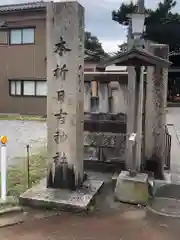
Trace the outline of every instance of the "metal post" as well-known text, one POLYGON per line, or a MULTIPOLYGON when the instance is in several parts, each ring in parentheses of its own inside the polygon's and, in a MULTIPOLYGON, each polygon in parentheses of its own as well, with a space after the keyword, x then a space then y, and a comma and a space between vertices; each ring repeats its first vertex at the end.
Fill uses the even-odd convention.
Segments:
POLYGON ((2 136, 1 138, 1 199, 2 201, 6 201, 7 197, 7 153, 6 140, 4 143, 3 138, 2 136))
POLYGON ((131 145, 133 156, 132 163, 132 167, 133 168, 129 169, 129 173, 131 177, 137 176, 136 175, 136 157, 135 159, 136 151, 136 135, 137 135, 136 133, 132 133, 129 138, 129 142, 131 145))
POLYGON ((29 144, 26 146, 27 150, 27 177, 28 189, 31 185, 30 178, 30 163, 29 152, 29 148, 30 148, 29 144))

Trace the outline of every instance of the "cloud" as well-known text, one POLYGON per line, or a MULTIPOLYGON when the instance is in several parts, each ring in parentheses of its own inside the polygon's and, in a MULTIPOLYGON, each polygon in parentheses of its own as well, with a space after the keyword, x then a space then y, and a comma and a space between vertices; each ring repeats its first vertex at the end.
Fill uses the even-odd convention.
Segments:
POLYGON ((102 45, 104 50, 109 53, 117 52, 118 48, 119 50, 118 45, 119 45, 123 43, 125 41, 121 40, 113 40, 115 41, 111 40, 101 40, 102 45))

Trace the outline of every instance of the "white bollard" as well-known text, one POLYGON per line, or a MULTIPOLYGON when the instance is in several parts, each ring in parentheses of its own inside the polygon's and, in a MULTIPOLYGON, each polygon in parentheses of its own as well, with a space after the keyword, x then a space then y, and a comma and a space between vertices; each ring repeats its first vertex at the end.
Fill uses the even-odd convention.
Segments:
POLYGON ((7 149, 6 144, 7 140, 6 136, 2 136, 1 139, 1 199, 4 203, 6 201, 7 197, 7 149))

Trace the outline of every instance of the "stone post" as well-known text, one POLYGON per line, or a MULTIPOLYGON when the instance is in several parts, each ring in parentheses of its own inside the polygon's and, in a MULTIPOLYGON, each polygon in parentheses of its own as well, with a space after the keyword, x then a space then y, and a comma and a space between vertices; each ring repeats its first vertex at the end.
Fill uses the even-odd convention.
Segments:
MULTIPOLYGON (((152 160, 156 164, 157 172, 159 178, 164 178, 164 170, 165 148, 165 137, 166 115, 167 92, 168 74, 168 70, 157 66, 156 68, 149 67, 147 74, 147 91, 146 114, 146 128, 145 126, 146 132, 145 137, 146 145, 145 154, 147 161, 152 160)), ((169 49, 167 45, 153 44, 151 47, 151 52, 155 55, 162 58, 167 59, 168 57, 168 53, 169 49)))
POLYGON ((111 86, 113 103, 113 111, 111 112, 118 114, 118 113, 122 113, 126 114, 127 112, 127 86, 126 84, 122 84, 118 82, 112 82, 110 86, 111 86))
POLYGON ((133 151, 132 145, 130 144, 129 139, 130 134, 134 132, 135 120, 135 115, 136 107, 135 109, 136 97, 136 90, 135 92, 136 86, 136 74, 135 67, 128 66, 128 85, 127 104, 127 130, 126 149, 126 162, 125 162, 127 171, 128 169, 133 169, 133 162, 135 161, 134 157, 135 158, 133 151))
POLYGON ((91 83, 87 82, 85 82, 84 87, 84 112, 90 112, 91 110, 91 83))
POLYGON ((108 108, 108 86, 105 82, 105 84, 103 83, 99 83, 98 87, 99 99, 99 112, 102 113, 107 113, 109 109, 108 108))
POLYGON ((47 71, 48 93, 47 101, 48 129, 48 146, 49 168, 47 180, 47 187, 57 188, 74 189, 82 183, 83 179, 83 140, 84 98, 84 76, 83 72, 84 66, 84 8, 78 3, 74 1, 72 2, 60 2, 56 3, 50 2, 47 7, 47 71))
POLYGON ((142 131, 143 113, 143 104, 145 100, 144 97, 144 67, 141 67, 140 70, 140 75, 139 92, 137 94, 139 95, 138 99, 137 114, 137 130, 136 147, 136 168, 139 172, 140 170, 143 156, 142 155, 142 149, 144 146, 142 144, 142 131))
POLYGON ((153 88, 154 90, 153 83, 153 77, 154 67, 149 67, 151 66, 147 67, 146 87, 146 97, 145 116, 145 156, 146 159, 150 159, 152 157, 153 151, 154 142, 153 135, 153 130, 155 115, 155 108, 154 103, 153 88), (147 143, 149 144, 146 144, 147 143))

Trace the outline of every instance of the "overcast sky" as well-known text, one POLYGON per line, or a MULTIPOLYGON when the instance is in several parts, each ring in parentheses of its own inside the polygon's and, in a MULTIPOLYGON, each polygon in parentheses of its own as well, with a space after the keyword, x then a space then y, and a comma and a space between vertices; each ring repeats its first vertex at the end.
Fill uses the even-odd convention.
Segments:
MULTIPOLYGON (((127 2, 131 0, 78 0, 85 8, 86 30, 90 31, 93 34, 97 36, 102 43, 104 48, 107 52, 112 52, 117 50, 117 45, 122 43, 126 38, 126 29, 117 23, 113 21, 112 22, 111 14, 112 10, 117 10, 120 6, 122 2, 127 2)), ((32 0, 0 0, 0 4, 9 4, 25 2, 29 2, 32 0)), ((160 0, 145 0, 145 3, 146 7, 154 8, 159 1, 160 0)), ((177 0, 178 4, 175 10, 180 12, 180 1, 178 0, 177 0)), ((134 0, 135 3, 138 0, 134 0)))

